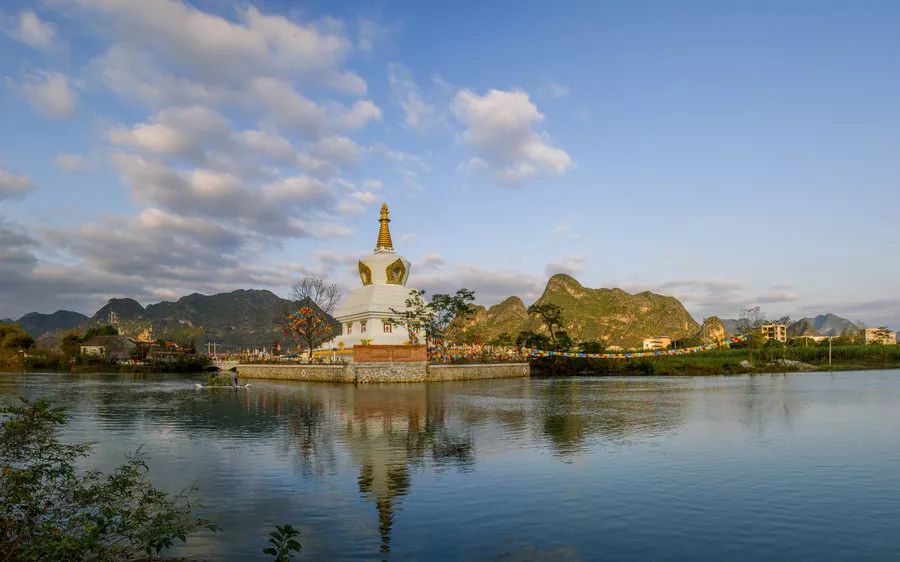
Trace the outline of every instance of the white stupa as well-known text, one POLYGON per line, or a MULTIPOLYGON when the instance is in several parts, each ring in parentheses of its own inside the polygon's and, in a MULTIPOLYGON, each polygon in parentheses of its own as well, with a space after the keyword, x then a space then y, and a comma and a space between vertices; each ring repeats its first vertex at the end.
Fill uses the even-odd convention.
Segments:
POLYGON ((379 233, 374 253, 359 260, 358 267, 362 287, 354 289, 336 312, 335 317, 341 324, 341 334, 330 342, 330 346, 349 348, 360 343, 364 339, 375 345, 399 345, 408 343, 409 335, 405 327, 391 324, 388 320, 397 316, 392 310, 403 311, 411 289, 406 286, 410 270, 410 262, 395 253, 389 229, 390 220, 387 203, 381 206, 379 233))

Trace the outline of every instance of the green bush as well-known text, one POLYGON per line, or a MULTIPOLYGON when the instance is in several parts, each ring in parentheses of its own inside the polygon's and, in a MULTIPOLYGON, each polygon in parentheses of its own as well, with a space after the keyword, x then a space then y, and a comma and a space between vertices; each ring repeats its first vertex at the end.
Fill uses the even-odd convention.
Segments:
POLYGON ((293 553, 300 551, 302 547, 299 541, 295 539, 300 533, 290 525, 276 525, 276 530, 270 533, 270 537, 268 541, 272 546, 263 549, 263 553, 273 556, 274 562, 286 562, 293 558, 293 553))
POLYGON ((5 560, 29 561, 54 560, 121 560, 143 555, 151 558, 198 529, 218 530, 210 521, 192 516, 191 489, 171 495, 150 485, 147 466, 140 450, 127 457, 127 462, 109 474, 98 471, 79 471, 75 466, 91 451, 92 443, 64 443, 59 440, 57 429, 68 421, 64 410, 44 398, 33 402, 23 398, 21 405, 0 408, 3 419, 0 429, 0 552, 5 560))

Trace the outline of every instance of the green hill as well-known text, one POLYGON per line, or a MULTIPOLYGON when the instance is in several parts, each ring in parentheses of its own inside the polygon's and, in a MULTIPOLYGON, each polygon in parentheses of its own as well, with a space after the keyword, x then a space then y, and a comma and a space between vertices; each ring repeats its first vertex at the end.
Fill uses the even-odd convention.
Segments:
MULTIPOLYGON (((581 341, 599 341, 628 348, 639 347, 644 338, 661 335, 676 337, 692 336, 700 332, 700 326, 677 299, 647 291, 636 294, 630 294, 620 289, 586 288, 569 275, 557 274, 550 278, 542 295, 536 302, 557 304, 562 310, 565 329, 573 339, 581 341)), ((542 326, 537 318, 527 313, 524 303, 517 297, 511 297, 489 308, 473 307, 473 314, 452 327, 452 336, 466 334, 482 341, 488 341, 505 332, 515 336, 521 329, 541 330, 542 326)))
MULTIPOLYGON (((112 299, 88 320, 80 324, 79 329, 84 330, 90 327, 112 324, 124 335, 140 339, 164 339, 186 342, 192 340, 203 349, 208 341, 227 346, 223 349, 270 347, 277 341, 285 342, 280 326, 280 320, 293 304, 290 300, 284 299, 267 290, 237 290, 213 295, 190 294, 172 302, 165 301, 144 307, 134 299, 126 298, 112 299)), ((339 333, 341 327, 334 321, 335 333, 339 333)))
POLYGON ((26 314, 20 318, 17 322, 26 332, 34 338, 38 338, 49 332, 72 329, 88 320, 87 316, 76 312, 64 310, 59 310, 51 314, 45 314, 34 312, 26 314))
POLYGON ((789 335, 794 336, 810 335, 833 336, 839 336, 845 333, 853 333, 857 331, 857 326, 851 321, 833 314, 827 313, 811 318, 803 318, 794 323, 789 326, 788 331, 789 335))

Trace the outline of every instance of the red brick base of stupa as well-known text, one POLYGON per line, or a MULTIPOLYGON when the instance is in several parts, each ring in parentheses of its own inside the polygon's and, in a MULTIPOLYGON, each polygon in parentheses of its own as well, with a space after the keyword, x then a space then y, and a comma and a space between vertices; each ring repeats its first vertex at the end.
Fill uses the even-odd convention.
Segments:
POLYGON ((375 363, 382 362, 386 363, 409 362, 428 362, 427 350, 425 345, 358 345, 353 347, 353 361, 356 363, 375 363))

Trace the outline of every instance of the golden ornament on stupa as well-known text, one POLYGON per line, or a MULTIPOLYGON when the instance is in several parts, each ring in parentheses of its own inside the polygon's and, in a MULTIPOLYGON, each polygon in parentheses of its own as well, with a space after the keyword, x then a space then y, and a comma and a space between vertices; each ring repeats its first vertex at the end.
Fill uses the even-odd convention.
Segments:
POLYGON ((389 226, 390 219, 388 205, 384 202, 381 208, 379 221, 380 225, 376 247, 376 250, 382 249, 393 250, 393 246, 389 226))

